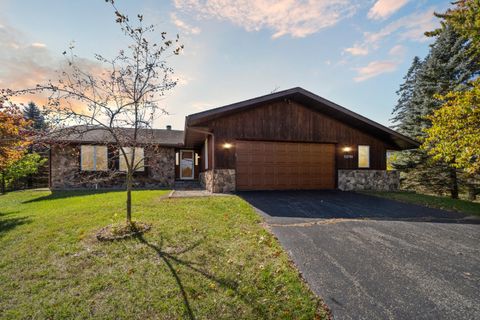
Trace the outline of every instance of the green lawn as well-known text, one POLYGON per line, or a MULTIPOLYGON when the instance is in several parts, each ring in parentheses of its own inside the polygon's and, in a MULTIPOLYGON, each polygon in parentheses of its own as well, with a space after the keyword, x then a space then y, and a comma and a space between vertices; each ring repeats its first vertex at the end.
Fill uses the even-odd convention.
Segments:
POLYGON ((41 319, 92 318, 107 319, 257 319, 319 319, 326 318, 326 311, 303 282, 274 237, 264 230, 259 217, 245 202, 235 196, 181 199, 164 199, 165 191, 138 191, 133 194, 134 218, 152 224, 152 230, 140 238, 111 242, 97 242, 93 236, 99 228, 123 219, 124 192, 94 193, 68 192, 52 194, 47 191, 23 191, 0 196, 0 319, 32 318, 41 319))
POLYGON ((480 215, 480 203, 456 199, 452 199, 448 197, 435 196, 420 194, 412 192, 404 192, 400 191, 396 192, 363 191, 362 193, 409 203, 417 204, 429 207, 442 209, 451 211, 455 211, 471 215, 480 215))

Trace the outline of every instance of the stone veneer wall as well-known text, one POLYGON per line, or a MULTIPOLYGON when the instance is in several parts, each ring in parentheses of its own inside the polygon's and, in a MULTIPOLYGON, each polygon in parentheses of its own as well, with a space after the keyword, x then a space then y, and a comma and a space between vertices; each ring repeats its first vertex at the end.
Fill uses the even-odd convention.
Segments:
POLYGON ((338 170, 338 189, 345 191, 358 190, 392 191, 399 190, 399 171, 373 170, 338 170))
POLYGON ((235 169, 215 169, 213 174, 213 170, 209 170, 201 173, 199 175, 200 184, 208 191, 215 193, 227 193, 235 191, 236 187, 235 169))
MULTIPOLYGON (((66 146, 51 146, 51 189, 59 190, 64 189, 76 189, 105 188, 123 188, 125 183, 125 177, 124 173, 100 172, 82 172, 80 169, 80 145, 68 145, 66 146)), ((173 187, 175 179, 175 153, 174 148, 157 147, 155 148, 145 148, 145 156, 146 172, 135 172, 134 187, 145 188, 168 188, 173 187)))
POLYGON ((199 181, 201 186, 207 190, 207 191, 212 192, 213 187, 212 182, 213 184, 212 175, 212 170, 207 170, 209 171, 200 172, 199 175, 199 181))

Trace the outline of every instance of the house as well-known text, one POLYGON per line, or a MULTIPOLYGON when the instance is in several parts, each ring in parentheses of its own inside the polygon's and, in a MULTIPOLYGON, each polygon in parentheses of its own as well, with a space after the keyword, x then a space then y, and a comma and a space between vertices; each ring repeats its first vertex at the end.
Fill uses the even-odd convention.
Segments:
MULTIPOLYGON (((144 144, 135 153, 144 155, 144 166, 135 174, 137 187, 172 188, 176 181, 187 180, 199 181, 207 190, 214 192, 230 192, 238 190, 329 189, 353 190, 364 189, 393 190, 398 188, 399 180, 397 171, 386 171, 387 151, 418 148, 418 142, 301 88, 287 90, 186 116, 185 131, 166 129, 144 130, 144 144)), ((101 187, 120 187, 124 179, 118 175, 111 179, 96 179, 113 170, 122 171, 122 159, 115 159, 115 147, 105 131, 93 129, 80 136, 64 135, 61 139, 64 143, 60 146, 52 145, 50 155, 50 188, 55 189, 101 187)))

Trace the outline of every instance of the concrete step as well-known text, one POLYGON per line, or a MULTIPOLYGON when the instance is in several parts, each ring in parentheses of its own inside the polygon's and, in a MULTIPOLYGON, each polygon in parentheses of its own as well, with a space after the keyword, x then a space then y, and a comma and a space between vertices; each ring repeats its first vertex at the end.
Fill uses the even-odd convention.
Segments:
POLYGON ((203 190, 205 189, 201 186, 199 181, 197 180, 178 180, 176 181, 175 182, 174 189, 177 190, 203 190))

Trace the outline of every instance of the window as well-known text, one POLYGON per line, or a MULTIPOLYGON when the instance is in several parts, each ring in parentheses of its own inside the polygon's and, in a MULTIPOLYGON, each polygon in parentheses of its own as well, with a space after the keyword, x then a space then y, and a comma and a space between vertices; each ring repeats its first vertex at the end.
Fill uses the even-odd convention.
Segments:
POLYGON ((108 152, 106 146, 86 145, 81 145, 81 171, 104 171, 108 170, 108 152))
MULTIPOLYGON (((136 168, 135 171, 145 171, 144 162, 144 149, 142 148, 136 147, 135 149, 134 168, 136 168)), ((122 171, 127 171, 127 165, 123 154, 120 149, 119 152, 119 170, 122 171)), ((129 162, 131 162, 133 154, 133 148, 128 147, 124 147, 123 149, 127 156, 129 160, 129 162)))
POLYGON ((361 168, 369 168, 370 166, 370 146, 366 145, 359 145, 358 148, 358 167, 361 168))

